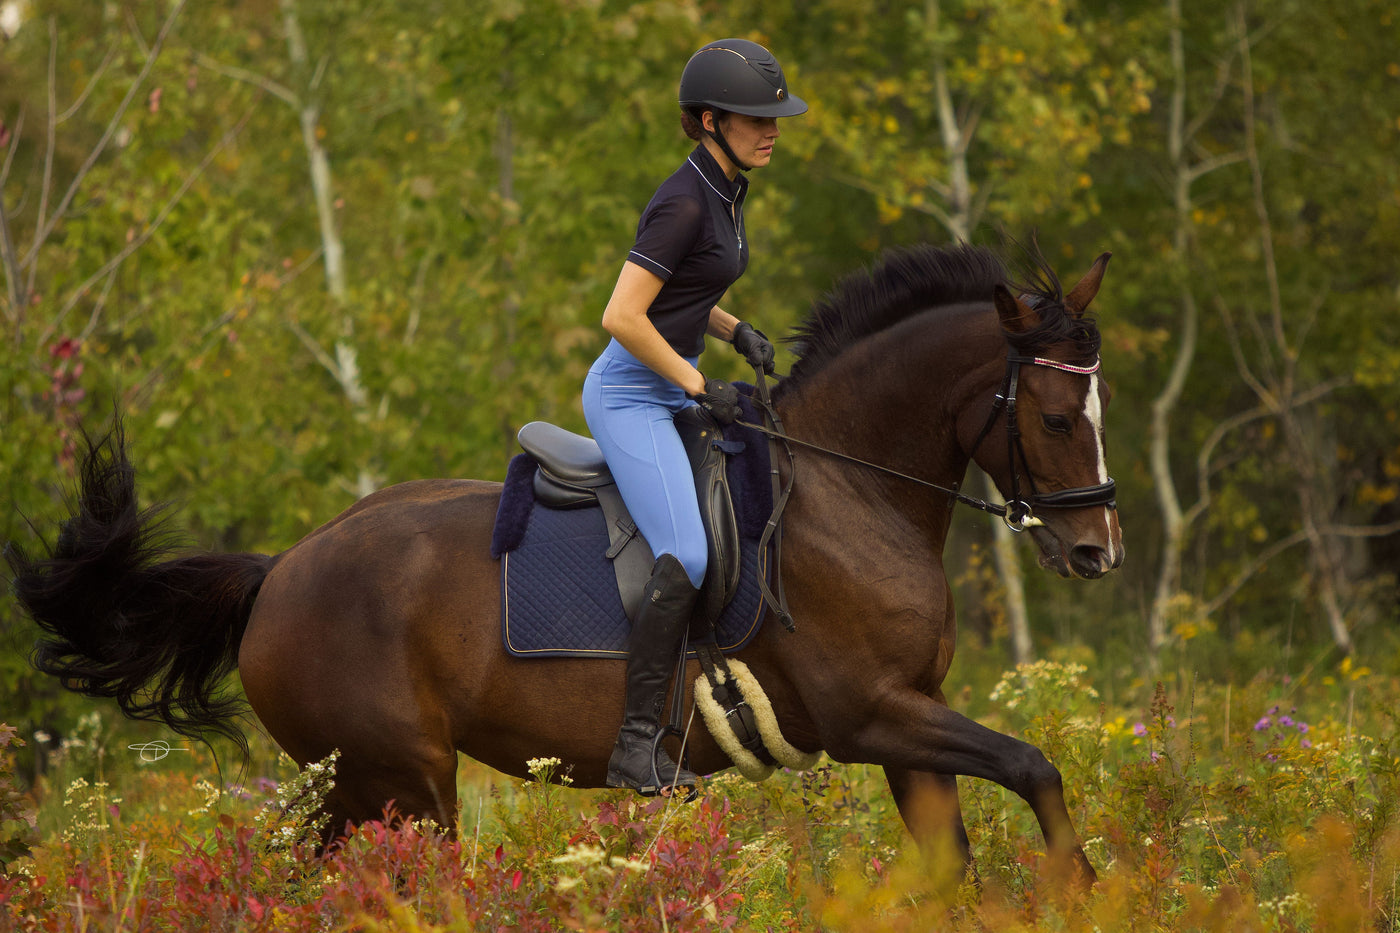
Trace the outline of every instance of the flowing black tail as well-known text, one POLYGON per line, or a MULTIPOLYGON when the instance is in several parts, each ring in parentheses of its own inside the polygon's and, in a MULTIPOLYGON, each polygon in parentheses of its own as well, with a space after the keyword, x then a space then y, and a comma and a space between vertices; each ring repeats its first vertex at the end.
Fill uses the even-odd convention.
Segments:
POLYGON ((236 667, 239 645, 259 588, 271 564, 271 558, 255 554, 200 554, 161 561, 175 546, 157 508, 140 510, 136 501, 135 472, 126 455, 123 432, 119 421, 108 436, 89 445, 82 463, 80 493, 75 515, 63 524, 56 546, 48 558, 32 558, 14 545, 4 549, 18 600, 42 630, 31 661, 39 671, 61 678, 66 687, 92 697, 113 697, 130 718, 162 721, 182 735, 201 739, 211 733, 226 735, 246 751, 245 739, 232 719, 243 710, 242 700, 222 687, 223 678, 236 667))

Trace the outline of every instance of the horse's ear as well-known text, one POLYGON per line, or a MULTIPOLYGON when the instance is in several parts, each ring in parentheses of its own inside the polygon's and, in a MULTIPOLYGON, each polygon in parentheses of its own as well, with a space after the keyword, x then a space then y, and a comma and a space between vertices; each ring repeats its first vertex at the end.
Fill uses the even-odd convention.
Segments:
POLYGON ((1018 298, 1003 284, 996 284, 994 288, 994 304, 998 312, 1003 329, 1009 333, 1022 333, 1039 323, 1039 313, 1018 298))
POLYGON ((1106 268, 1112 252, 1105 252, 1097 258, 1091 268, 1065 297, 1064 306, 1072 317, 1080 317, 1098 292, 1106 268))

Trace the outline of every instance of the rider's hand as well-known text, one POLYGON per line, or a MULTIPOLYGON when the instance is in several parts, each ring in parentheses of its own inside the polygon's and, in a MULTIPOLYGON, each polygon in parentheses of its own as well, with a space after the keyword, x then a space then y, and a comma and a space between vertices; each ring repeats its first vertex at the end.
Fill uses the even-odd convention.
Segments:
POLYGON ((745 322, 740 322, 735 326, 732 337, 732 344, 738 353, 746 358, 749 363, 756 368, 761 367, 765 373, 772 374, 774 370, 775 352, 773 345, 764 334, 745 322))
POLYGON ((736 387, 730 383, 717 379, 706 379, 703 392, 690 396, 722 425, 734 423, 741 415, 739 407, 739 393, 736 387))

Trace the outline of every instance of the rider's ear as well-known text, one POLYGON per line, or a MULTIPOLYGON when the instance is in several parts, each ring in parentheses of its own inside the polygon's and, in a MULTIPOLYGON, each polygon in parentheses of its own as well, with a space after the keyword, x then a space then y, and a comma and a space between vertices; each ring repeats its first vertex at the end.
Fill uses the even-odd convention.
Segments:
POLYGON ((994 304, 998 312, 1003 329, 1009 333, 1023 333, 1040 322, 1039 314, 1032 308, 1013 295, 1009 289, 1000 283, 994 287, 994 304))
POLYGON ((1111 252, 1105 252, 1097 258, 1091 268, 1065 297, 1064 306, 1072 317, 1080 317, 1099 290, 1107 264, 1111 256, 1111 252))

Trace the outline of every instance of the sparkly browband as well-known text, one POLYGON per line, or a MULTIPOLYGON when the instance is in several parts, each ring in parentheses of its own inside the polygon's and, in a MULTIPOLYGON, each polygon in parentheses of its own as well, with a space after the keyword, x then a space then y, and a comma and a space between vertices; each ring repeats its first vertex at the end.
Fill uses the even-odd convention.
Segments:
POLYGON ((1075 374, 1090 375, 1098 372, 1101 367, 1101 360, 1096 359, 1092 365, 1086 366, 1080 366, 1040 357, 1010 357, 1008 362, 1043 366, 1075 374))

